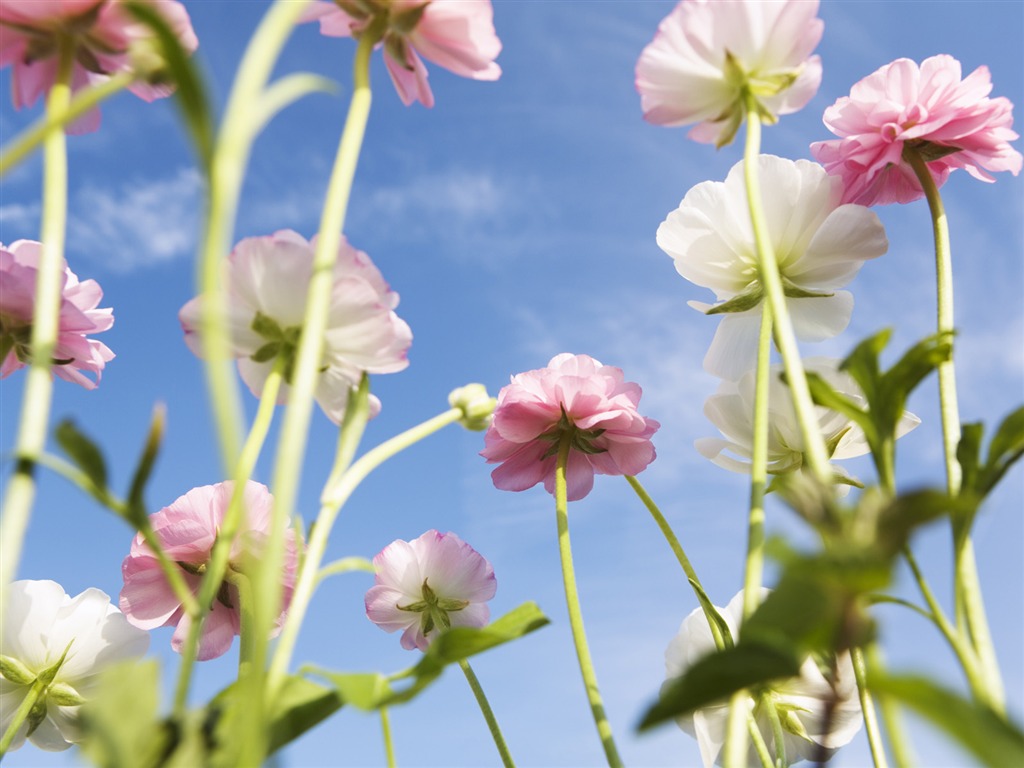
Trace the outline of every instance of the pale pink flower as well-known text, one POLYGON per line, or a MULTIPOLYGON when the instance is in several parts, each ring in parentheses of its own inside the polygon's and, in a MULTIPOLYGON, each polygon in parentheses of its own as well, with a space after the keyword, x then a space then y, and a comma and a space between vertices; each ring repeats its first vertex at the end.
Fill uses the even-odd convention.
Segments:
MULTIPOLYGON (((241 377, 258 397, 278 355, 286 356, 285 380, 289 381, 305 310, 317 238, 309 242, 293 231, 283 230, 269 236, 248 238, 240 241, 228 258, 229 325, 241 377)), ((359 385, 363 373, 392 373, 408 367, 407 352, 413 338, 409 326, 394 313, 400 297, 392 291, 367 255, 350 246, 342 237, 334 272, 335 276, 320 374, 314 396, 324 412, 334 423, 341 423, 350 389, 359 385)), ((202 296, 190 300, 178 313, 189 349, 201 356, 200 324, 202 296)), ((371 413, 379 412, 379 401, 371 395, 371 413)), ((288 386, 283 386, 278 402, 287 402, 288 386)))
MULTIPOLYGON (((153 529, 169 559, 181 567, 181 575, 196 596, 233 492, 233 481, 193 489, 150 517, 153 529)), ((273 497, 264 485, 248 480, 243 493, 244 524, 231 546, 227 575, 210 607, 203 626, 197 658, 202 661, 215 658, 227 652, 241 627, 239 593, 231 578, 232 573, 246 573, 252 558, 259 558, 271 531, 273 497)), ((154 553, 138 533, 122 565, 123 587, 120 594, 120 607, 132 625, 149 630, 165 626, 175 626, 172 648, 180 653, 189 632, 191 621, 168 582, 154 553)), ((283 603, 272 636, 276 636, 284 622, 295 584, 299 546, 294 529, 289 526, 284 532, 285 561, 281 579, 283 586, 283 603)))
POLYGON ((304 20, 319 19, 321 33, 328 36, 358 38, 370 27, 386 18, 382 40, 385 64, 401 99, 406 106, 418 100, 426 107, 434 106, 434 98, 427 80, 428 74, 421 56, 461 76, 477 80, 493 81, 500 77, 501 69, 495 61, 502 47, 493 27, 493 10, 490 0, 335 0, 335 2, 317 2, 305 13, 304 20))
POLYGON ((617 475, 635 475, 644 470, 657 456, 651 438, 660 426, 657 421, 641 416, 637 410, 642 391, 639 385, 624 381, 622 369, 604 365, 589 356, 564 353, 552 358, 547 367, 513 376, 509 385, 500 391, 492 422, 485 435, 485 449, 480 453, 490 463, 501 464, 491 473, 495 486, 501 490, 521 491, 543 482, 547 491, 553 494, 558 446, 563 435, 568 434, 572 440, 566 471, 568 501, 584 498, 593 487, 594 474, 617 475))
POLYGON ((823 22, 817 18, 818 0, 683 0, 662 22, 653 41, 643 50, 636 67, 636 83, 646 121, 671 127, 697 123, 688 135, 696 141, 721 145, 732 141, 744 113, 743 90, 750 88, 758 99, 764 119, 800 110, 818 90, 822 73, 820 57, 810 55, 822 37, 823 22))
MULTIPOLYGON (((74 61, 71 76, 72 89, 76 90, 101 81, 114 72, 133 70, 132 47, 155 44, 149 28, 137 22, 120 0, 4 0, 0 7, 0 66, 13 65, 13 97, 15 109, 30 106, 56 81, 61 40, 70 40, 74 45, 74 61)), ((187 52, 195 51, 198 43, 185 7, 175 0, 142 0, 162 16, 187 52)), ((128 88, 147 102, 169 95, 174 88, 165 84, 153 84, 139 80, 128 88)), ((99 110, 93 110, 74 124, 72 132, 90 132, 99 127, 99 110)))
POLYGON ((365 605, 368 618, 387 632, 402 630, 401 646, 409 651, 416 647, 424 651, 439 634, 452 627, 484 627, 489 621, 489 609, 486 603, 496 593, 496 581, 491 564, 475 550, 453 533, 441 533, 431 529, 413 541, 395 540, 375 556, 373 562, 376 571, 375 584, 366 592, 365 605))
POLYGON ((811 151, 830 173, 841 177, 845 187, 843 201, 867 205, 911 202, 924 194, 911 166, 903 158, 904 146, 914 147, 926 160, 928 168, 937 186, 944 184, 951 170, 961 168, 981 181, 995 181, 988 172, 1009 171, 1017 176, 1022 167, 1022 155, 1007 143, 1019 137, 1012 129, 1012 103, 1004 97, 988 98, 992 86, 988 68, 982 65, 962 80, 960 62, 946 54, 926 58, 920 66, 908 59, 897 59, 854 85, 849 96, 840 98, 824 112, 824 124, 840 138, 811 144, 811 151))
MULTIPOLYGON (((97 386, 106 363, 114 358, 114 353, 102 342, 89 338, 87 334, 107 331, 113 324, 114 320, 111 308, 97 308, 103 294, 99 285, 92 279, 80 282, 65 264, 57 339, 52 359, 52 371, 57 376, 91 390, 97 386), (95 374, 95 381, 87 377, 86 373, 95 374)), ((0 347, 3 351, 0 379, 25 366, 33 359, 30 342, 35 302, 36 285, 41 243, 20 239, 8 247, 0 244, 0 347)))
POLYGON ((0 654, 4 661, 4 672, 0 679, 0 733, 5 733, 35 682, 63 658, 50 683, 41 693, 42 709, 33 712, 17 731, 10 748, 15 751, 28 739, 38 748, 48 751, 63 751, 82 738, 77 720, 81 704, 92 696, 100 673, 110 664, 141 658, 149 646, 149 634, 129 624, 103 591, 90 587, 72 599, 57 582, 24 580, 7 585, 0 628, 0 654))

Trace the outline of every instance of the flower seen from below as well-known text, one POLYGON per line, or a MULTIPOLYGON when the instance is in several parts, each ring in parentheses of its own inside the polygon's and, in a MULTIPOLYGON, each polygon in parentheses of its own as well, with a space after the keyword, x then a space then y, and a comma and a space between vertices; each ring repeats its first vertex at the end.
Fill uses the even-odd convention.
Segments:
POLYGON ((939 55, 925 59, 919 67, 913 60, 899 59, 886 65, 854 85, 849 96, 838 99, 824 114, 825 125, 840 138, 811 144, 811 152, 829 171, 842 179, 845 188, 843 201, 868 205, 911 202, 925 195, 904 153, 916 151, 925 162, 937 186, 944 184, 951 170, 962 168, 979 180, 993 182, 990 173, 1008 171, 1017 176, 1022 167, 1022 155, 1007 143, 1019 137, 1012 129, 1012 103, 1004 97, 988 98, 992 87, 988 67, 979 67, 963 79, 960 63, 949 55, 939 55))
MULTIPOLYGON (((849 292, 838 290, 854 278, 865 260, 885 254, 888 244, 883 226, 875 214, 862 206, 841 204, 842 183, 814 162, 763 155, 758 158, 765 218, 787 298, 786 303, 797 337, 806 341, 818 341, 835 336, 848 326, 854 300, 849 292)), ((657 244, 673 259, 678 273, 695 284, 713 290, 719 303, 713 306, 695 301, 689 305, 704 312, 724 314, 703 364, 707 371, 721 378, 735 380, 754 365, 764 299, 746 193, 742 161, 733 166, 724 182, 704 182, 693 187, 657 230, 657 244)))
POLYGON ((485 434, 485 448, 481 453, 488 463, 501 464, 491 473, 495 486, 501 490, 521 491, 543 482, 548 493, 554 493, 556 465, 559 444, 563 437, 571 441, 566 471, 567 497, 571 502, 585 497, 592 488, 595 473, 610 475, 635 475, 642 471, 656 458, 651 438, 660 426, 657 421, 641 416, 637 410, 642 391, 639 385, 624 381, 622 369, 604 365, 589 356, 564 353, 552 358, 547 367, 512 376, 510 384, 500 391, 492 422, 485 434))
MULTIPOLYGON (((707 399, 703 412, 722 434, 722 438, 701 438, 694 442, 699 452, 717 465, 734 472, 749 474, 752 454, 755 387, 755 374, 752 369, 742 376, 738 382, 722 381, 717 393, 707 399)), ((782 365, 774 365, 771 370, 769 387, 767 468, 769 473, 777 475, 800 470, 804 462, 804 441, 792 402, 792 394, 782 378, 782 365)), ((867 454, 870 450, 862 430, 845 416, 821 406, 816 406, 814 411, 831 459, 842 460, 867 454)), ((866 402, 856 382, 847 374, 837 368, 838 361, 828 358, 808 358, 803 362, 807 371, 819 375, 834 389, 856 405, 863 407, 866 402)), ((896 436, 902 436, 918 426, 921 420, 912 413, 904 411, 896 436)), ((834 466, 836 472, 845 477, 845 472, 834 466)))
MULTIPOLYGON (((782 723, 785 754, 789 764, 816 757, 823 746, 829 754, 852 740, 861 727, 862 716, 852 662, 848 652, 843 652, 835 660, 835 665, 820 665, 810 656, 803 663, 799 676, 772 684, 770 693, 782 723), (828 731, 824 731, 825 711, 831 701, 835 702, 828 723, 828 731), (828 679, 821 669, 831 667, 833 671, 828 679)), ((666 674, 668 681, 681 676, 697 661, 714 652, 716 647, 703 609, 697 608, 687 616, 665 652, 666 674)), ((721 762, 730 702, 726 699, 698 710, 676 720, 681 729, 697 739, 705 768, 721 762)), ((740 591, 724 609, 715 607, 727 624, 733 637, 738 638, 743 612, 743 595, 740 591)), ((768 714, 757 708, 754 715, 769 749, 775 754, 775 741, 768 714)), ((752 746, 747 765, 761 764, 752 746)), ((763 590, 762 600, 769 591, 763 590)))
MULTIPOLYGON (((87 335, 108 330, 114 323, 112 309, 97 307, 103 295, 101 288, 94 280, 80 281, 65 265, 56 344, 51 358, 52 371, 56 376, 90 390, 96 387, 107 362, 114 358, 114 353, 102 342, 92 339, 87 335), (94 381, 84 374, 95 375, 94 381)), ((20 239, 9 246, 0 245, 0 362, 0 379, 27 365, 32 361, 31 338, 41 243, 20 239)))
MULTIPOLYGON (((278 402, 285 403, 304 316, 317 238, 309 242, 293 231, 283 230, 270 236, 247 238, 238 243, 228 259, 229 325, 240 374, 253 393, 258 397, 278 357, 284 358, 284 381, 278 402)), ((399 300, 366 254, 351 247, 343 238, 339 248, 320 373, 314 397, 326 415, 335 423, 341 422, 351 389, 359 385, 363 373, 389 373, 403 370, 408 364, 406 354, 413 338, 408 325, 393 312, 399 300)), ((201 356, 201 296, 189 301, 178 314, 190 349, 201 356)), ((371 414, 379 412, 381 402, 371 395, 371 414)))
POLYGON ((24 580, 11 583, 7 588, 0 631, 0 654, 2 665, 0 680, 0 733, 6 733, 17 712, 34 685, 43 685, 42 693, 15 736, 10 749, 17 749, 28 739, 38 748, 49 751, 63 751, 81 738, 77 720, 79 706, 91 696, 99 674, 108 665, 141 657, 149 647, 149 635, 142 630, 130 625, 102 591, 91 587, 73 598, 56 582, 24 580))
POLYGON ((477 80, 493 81, 500 77, 501 69, 495 60, 503 47, 493 27, 493 10, 490 0, 334 0, 334 2, 317 2, 305 13, 304 20, 319 20, 321 33, 327 36, 360 38, 365 33, 379 36, 383 45, 386 67, 401 99, 407 107, 417 100, 427 107, 434 106, 434 98, 428 82, 428 74, 422 58, 429 60, 458 75, 477 80))
POLYGON ((824 23, 816 17, 818 0, 683 0, 662 22, 653 41, 643 50, 636 67, 636 82, 645 119, 654 124, 676 126, 696 124, 688 135, 696 141, 724 146, 732 141, 744 117, 746 91, 753 92, 762 119, 774 123, 777 115, 792 113, 802 108, 817 92, 822 76, 820 57, 810 55, 821 39, 824 23))
POLYGON ((366 592, 365 605, 368 618, 387 632, 402 630, 401 644, 403 648, 425 650, 438 635, 452 627, 483 627, 489 622, 489 609, 486 603, 496 593, 496 582, 491 564, 457 535, 430 530, 412 541, 395 540, 375 556, 373 562, 376 571, 375 584, 366 592))
MULTIPOLYGON (((188 586, 197 595, 233 492, 233 482, 194 488, 150 517, 153 529, 169 559, 177 563, 188 586)), ((215 658, 227 652, 241 627, 239 592, 233 581, 249 569, 251 559, 259 557, 271 532, 273 497, 264 485, 248 480, 243 497, 245 523, 231 547, 227 572, 203 625, 197 658, 202 661, 215 658)), ((147 630, 175 625, 172 648, 180 653, 188 634, 191 621, 167 580, 154 553, 138 533, 122 565, 123 587, 120 594, 120 608, 133 625, 147 630)), ((298 546, 294 529, 288 527, 284 534, 285 561, 281 579, 283 586, 283 606, 275 624, 274 636, 281 630, 290 602, 296 577, 298 546)))
MULTIPOLYGON (((137 70, 137 62, 145 60, 147 66, 154 66, 153 58, 157 44, 150 28, 136 21, 121 0, 5 0, 0 6, 0 66, 13 65, 12 91, 15 109, 30 106, 56 82, 62 45, 71 46, 73 60, 70 78, 73 91, 97 83, 116 72, 137 70)), ((176 0, 142 0, 157 12, 170 27, 186 51, 194 51, 199 45, 184 5, 176 0)), ((128 87, 131 91, 147 101, 169 95, 173 88, 157 79, 154 83, 141 78, 128 87)), ((93 110, 74 124, 73 132, 93 132, 99 125, 99 111, 93 110)))

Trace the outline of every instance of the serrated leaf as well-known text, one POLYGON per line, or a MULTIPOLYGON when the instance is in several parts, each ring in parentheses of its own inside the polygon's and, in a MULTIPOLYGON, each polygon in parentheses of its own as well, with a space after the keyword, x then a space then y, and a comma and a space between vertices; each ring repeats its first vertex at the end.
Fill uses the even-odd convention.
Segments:
POLYGON ((58 443, 75 465, 85 474, 98 490, 107 491, 107 469, 102 453, 95 443, 77 428, 73 421, 65 420, 60 423, 55 431, 55 437, 58 443))

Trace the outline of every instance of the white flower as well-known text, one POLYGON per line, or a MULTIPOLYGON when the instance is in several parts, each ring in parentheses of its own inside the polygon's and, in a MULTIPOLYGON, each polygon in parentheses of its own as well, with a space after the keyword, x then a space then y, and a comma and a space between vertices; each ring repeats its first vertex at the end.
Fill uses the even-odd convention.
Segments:
MULTIPOLYGON (((812 657, 807 658, 802 665, 799 676, 773 685, 771 694, 783 723, 785 755, 789 764, 814 757, 822 746, 829 750, 834 750, 848 743, 862 726, 861 710, 851 658, 847 651, 836 658, 834 681, 827 680, 812 657), (835 700, 826 734, 823 719, 827 703, 835 700), (806 739, 794 732, 793 728, 804 730, 806 739)), ((715 644, 702 609, 698 608, 688 615, 666 650, 665 656, 667 680, 679 677, 697 661, 715 651, 715 644)), ((705 768, 719 761, 724 743, 729 704, 725 701, 702 708, 676 721, 682 729, 697 739, 705 768)), ((715 607, 729 627, 734 638, 738 637, 743 614, 743 593, 739 592, 724 609, 715 607)), ((756 719, 769 749, 774 752, 774 737, 766 714, 756 711, 756 719)), ((747 764, 760 764, 752 750, 747 764)), ((762 600, 769 591, 762 590, 762 600)))
MULTIPOLYGON (((755 371, 748 371, 738 382, 722 381, 717 392, 706 400, 704 413, 725 438, 700 438, 694 442, 699 452, 714 463, 731 471, 749 474, 752 454, 755 371)), ((776 365, 771 368, 769 389, 767 470, 774 475, 802 469, 805 446, 789 388, 782 379, 782 365, 776 365)), ((830 458, 839 460, 862 456, 870 451, 862 430, 845 416, 821 406, 816 406, 815 411, 824 441, 830 450, 830 458)), ((862 407, 867 403, 853 377, 837 369, 838 361, 830 358, 809 358, 803 361, 806 371, 819 375, 838 392, 854 403, 862 407)), ((897 438, 919 426, 920 418, 905 410, 897 429, 897 438)))
MULTIPOLYGON (((841 180, 828 175, 821 166, 806 160, 794 161, 761 154, 759 164, 764 213, 786 292, 788 310, 798 337, 812 342, 834 336, 846 328, 852 311, 852 295, 838 290, 854 279, 864 260, 885 254, 888 244, 883 227, 876 214, 861 206, 839 204, 843 193, 841 180)), ((763 302, 741 161, 733 166, 724 182, 704 182, 692 188, 658 229, 657 244, 674 259, 677 272, 695 284, 712 289, 720 304, 743 296, 750 299, 751 309, 725 313, 704 362, 706 370, 722 378, 734 380, 754 365, 763 302)), ((708 304, 689 302, 703 312, 711 308, 708 304)))
POLYGON ((27 737, 39 748, 50 751, 65 750, 80 737, 76 722, 78 706, 71 702, 88 699, 100 671, 111 663, 141 657, 149 647, 149 633, 130 625, 102 591, 91 587, 72 599, 55 581, 14 581, 7 589, 0 646, 4 675, 0 679, 0 733, 5 733, 36 680, 64 659, 39 699, 38 708, 19 729, 11 746, 12 750, 21 746, 27 737))

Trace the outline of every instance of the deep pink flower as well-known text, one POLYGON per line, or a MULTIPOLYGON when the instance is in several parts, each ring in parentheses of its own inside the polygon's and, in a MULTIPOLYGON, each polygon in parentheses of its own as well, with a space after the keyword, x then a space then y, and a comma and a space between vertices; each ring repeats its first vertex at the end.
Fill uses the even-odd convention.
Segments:
POLYGON ((731 142, 744 114, 743 93, 749 87, 757 97, 766 118, 798 111, 817 93, 822 73, 820 57, 810 55, 822 37, 823 22, 817 18, 818 0, 683 0, 662 22, 653 41, 643 50, 636 67, 636 83, 646 121, 670 127, 697 123, 688 135, 696 141, 721 145, 731 142))
POLYGON ((580 500, 592 490, 595 472, 608 475, 635 475, 647 467, 656 456, 651 437, 660 426, 657 421, 642 416, 636 411, 642 393, 639 385, 625 381, 621 369, 604 365, 589 356, 564 353, 552 358, 547 367, 513 376, 509 385, 500 391, 492 423, 485 435, 485 449, 480 453, 488 462, 501 464, 491 473, 495 486, 501 490, 521 491, 543 482, 547 491, 553 494, 558 445, 563 433, 572 432, 572 444, 566 470, 568 501, 580 500))
MULTIPOLYGON (((131 48, 152 38, 149 28, 137 22, 120 0, 4 0, 0 7, 0 66, 13 65, 13 98, 15 109, 30 106, 54 84, 57 75, 60 41, 66 37, 74 41, 75 53, 71 80, 74 91, 95 83, 114 73, 133 69, 131 48)), ((184 48, 190 52, 196 49, 198 42, 184 6, 175 0, 142 0, 155 8, 173 30, 184 48)), ((146 101, 170 95, 172 87, 137 81, 128 88, 146 101)), ((99 111, 93 110, 74 124, 72 132, 90 132, 99 127, 99 111)))
POLYGON ((304 16, 304 21, 319 19, 321 33, 328 36, 359 38, 375 21, 387 17, 383 40, 385 64, 401 99, 406 106, 418 100, 426 107, 434 106, 434 97, 427 81, 428 74, 420 55, 460 76, 478 80, 497 80, 502 72, 495 60, 502 47, 493 27, 493 10, 490 0, 335 0, 335 2, 316 2, 304 16))
MULTIPOLYGON (((102 342, 88 338, 87 334, 107 331, 114 323, 112 308, 97 309, 104 293, 94 280, 80 281, 65 265, 57 340, 53 355, 53 374, 91 390, 97 386, 106 363, 114 358, 114 353, 102 342), (95 381, 87 377, 85 373, 95 374, 95 381)), ((20 240, 7 247, 0 244, 0 346, 4 351, 0 371, 0 379, 25 366, 32 360, 30 341, 35 303, 36 283, 41 244, 34 241, 20 240)))
POLYGON ((949 55, 937 55, 924 60, 920 66, 908 59, 897 59, 854 85, 849 96, 840 98, 824 112, 824 124, 840 138, 811 144, 811 151, 830 173, 842 177, 845 189, 843 201, 867 205, 910 202, 924 195, 911 167, 903 158, 904 147, 909 144, 922 154, 937 185, 943 185, 952 169, 963 168, 980 181, 995 181, 986 171, 1020 173, 1023 156, 1007 143, 1019 137, 1012 129, 1012 103, 1004 97, 987 98, 992 88, 988 67, 981 66, 962 80, 960 63, 949 55))
MULTIPOLYGON (((150 517, 154 531, 169 559, 178 563, 187 584, 196 595, 233 492, 233 481, 193 489, 150 517)), ((228 573, 204 623, 197 658, 204 661, 227 653, 235 635, 240 634, 241 621, 238 590, 231 582, 230 573, 244 573, 250 558, 259 556, 270 532, 273 498, 265 485, 248 480, 244 491, 245 523, 232 545, 229 558, 228 573)), ((154 553, 138 533, 122 565, 123 587, 120 594, 120 608, 133 625, 148 630, 164 626, 176 626, 171 646, 180 653, 192 623, 166 579, 154 553)), ((283 584, 283 607, 272 635, 277 634, 283 624, 292 595, 296 576, 298 549, 294 530, 289 526, 285 532, 285 566, 281 577, 283 584)))
POLYGON ((375 585, 366 592, 365 605, 368 618, 387 632, 402 630, 401 644, 403 648, 425 650, 437 635, 450 627, 483 627, 489 622, 489 609, 486 603, 496 593, 496 582, 491 564, 470 546, 453 533, 442 534, 431 529, 413 541, 395 540, 372 559, 376 570, 375 585))
MULTIPOLYGON (((282 230, 270 236, 248 238, 240 241, 228 258, 229 323, 240 374, 253 393, 258 397, 278 355, 293 359, 304 317, 317 237, 308 242, 294 231, 282 230)), ((314 396, 324 412, 334 423, 341 423, 350 389, 359 385, 363 373, 392 373, 408 367, 407 352, 412 340, 411 329, 394 312, 400 297, 392 291, 367 255, 349 245, 342 237, 338 255, 320 376, 314 396)), ((198 356, 203 352, 200 339, 201 297, 196 297, 181 308, 179 316, 189 348, 198 356)), ((380 408, 380 402, 371 395, 371 411, 374 415, 380 408)), ((278 402, 287 402, 288 388, 284 385, 278 402)), ((286 382, 291 376, 286 366, 286 382)))

